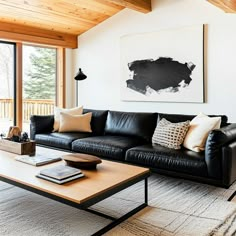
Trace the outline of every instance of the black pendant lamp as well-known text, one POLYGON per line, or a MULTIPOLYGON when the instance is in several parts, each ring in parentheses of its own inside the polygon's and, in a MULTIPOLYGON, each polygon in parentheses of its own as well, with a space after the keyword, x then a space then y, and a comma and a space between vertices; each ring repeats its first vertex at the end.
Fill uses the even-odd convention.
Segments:
POLYGON ((78 81, 84 80, 88 77, 82 72, 81 68, 79 68, 79 71, 74 78, 74 79, 78 81))

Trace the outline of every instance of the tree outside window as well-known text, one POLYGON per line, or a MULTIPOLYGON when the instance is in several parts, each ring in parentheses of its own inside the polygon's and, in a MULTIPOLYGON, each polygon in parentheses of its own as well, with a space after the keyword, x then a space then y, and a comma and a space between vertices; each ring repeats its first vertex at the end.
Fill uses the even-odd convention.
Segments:
POLYGON ((29 57, 26 63, 25 75, 24 80, 23 87, 24 99, 55 99, 56 93, 55 86, 56 88, 56 49, 26 46, 29 51, 29 57))

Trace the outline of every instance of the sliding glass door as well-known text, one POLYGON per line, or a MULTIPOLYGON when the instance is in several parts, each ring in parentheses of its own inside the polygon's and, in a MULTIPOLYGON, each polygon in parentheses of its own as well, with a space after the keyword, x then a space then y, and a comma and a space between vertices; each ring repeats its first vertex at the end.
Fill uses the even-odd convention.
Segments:
POLYGON ((16 81, 15 76, 16 78, 16 46, 14 43, 10 43, 2 41, 0 41, 0 133, 6 133, 8 132, 9 126, 15 125, 16 118, 15 107, 16 107, 15 102, 16 92, 15 94, 16 81))

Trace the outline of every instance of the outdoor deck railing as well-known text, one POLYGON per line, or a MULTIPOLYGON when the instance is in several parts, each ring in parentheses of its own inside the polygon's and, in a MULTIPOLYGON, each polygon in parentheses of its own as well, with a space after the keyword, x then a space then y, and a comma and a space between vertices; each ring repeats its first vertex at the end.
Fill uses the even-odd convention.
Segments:
MULTIPOLYGON (((54 100, 40 99, 24 99, 23 102, 23 122, 29 122, 30 116, 33 115, 44 115, 53 114, 54 112, 54 100)), ((12 120, 13 118, 13 99, 0 99, 0 119, 7 119, 12 120)))

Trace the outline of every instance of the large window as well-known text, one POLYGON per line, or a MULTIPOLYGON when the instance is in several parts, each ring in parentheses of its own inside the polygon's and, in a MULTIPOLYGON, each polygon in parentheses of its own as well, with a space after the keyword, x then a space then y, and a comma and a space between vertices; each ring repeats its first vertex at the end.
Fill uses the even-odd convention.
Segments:
POLYGON ((15 106, 15 71, 15 44, 6 42, 0 41, 0 133, 6 133, 8 130, 9 126, 11 126, 15 124, 15 114, 14 110, 15 106))
POLYGON ((61 48, 31 45, 25 45, 19 42, 15 43, 0 41, 0 133, 7 133, 10 126, 15 125, 19 126, 24 131, 29 132, 30 116, 33 115, 46 115, 53 114, 53 110, 55 105, 63 107, 65 103, 64 70, 65 66, 65 49, 61 48))
POLYGON ((29 120, 31 115, 44 115, 53 114, 53 109, 55 104, 56 98, 56 89, 57 53, 57 49, 53 48, 23 45, 23 76, 23 109, 22 113, 23 119, 23 131, 29 131, 29 120))

